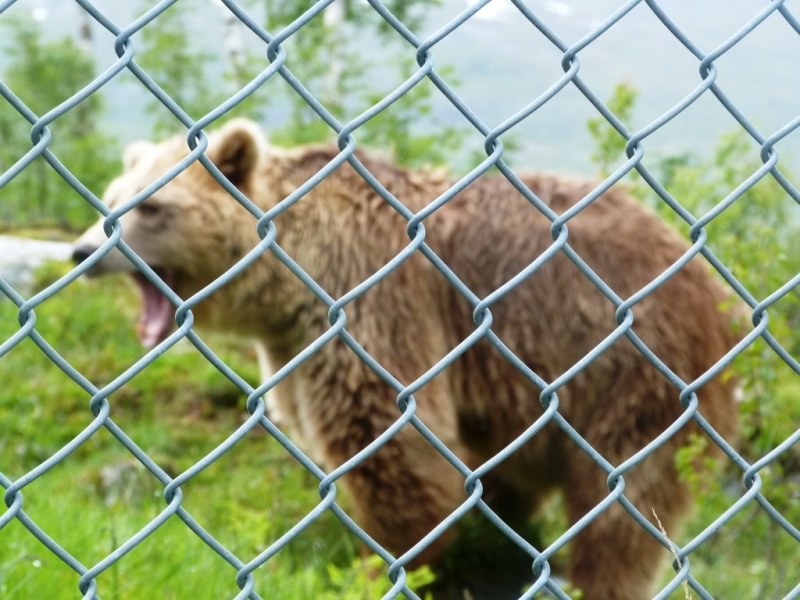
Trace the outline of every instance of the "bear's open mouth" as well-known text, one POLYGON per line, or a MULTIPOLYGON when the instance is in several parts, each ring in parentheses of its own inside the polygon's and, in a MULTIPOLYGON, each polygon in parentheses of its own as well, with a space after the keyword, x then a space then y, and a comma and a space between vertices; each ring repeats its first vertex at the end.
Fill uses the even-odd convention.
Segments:
MULTIPOLYGON (((138 337, 145 348, 152 348, 166 338, 174 323, 174 313, 175 309, 171 302, 146 278, 141 273, 137 272, 133 276, 140 289, 142 300, 142 311, 136 328, 138 337)), ((170 288, 174 282, 174 276, 171 272, 160 269, 153 269, 157 274, 170 288)))

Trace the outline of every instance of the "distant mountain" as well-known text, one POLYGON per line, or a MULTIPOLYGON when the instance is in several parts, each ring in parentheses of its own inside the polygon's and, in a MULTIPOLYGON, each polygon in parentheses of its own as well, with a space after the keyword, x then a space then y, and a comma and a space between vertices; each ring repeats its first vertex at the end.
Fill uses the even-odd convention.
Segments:
MULTIPOLYGON (((495 0, 432 49, 438 67, 451 66, 458 96, 489 126, 494 127, 539 96, 562 76, 561 53, 507 0, 495 0)), ((699 60, 684 48, 643 2, 579 54, 581 79, 602 99, 606 99, 619 81, 626 81, 641 91, 633 121, 627 127, 638 130, 672 108, 701 83, 699 60)), ((768 136, 800 114, 800 38, 776 12, 716 62, 719 86, 760 131, 768 136)), ((513 130, 520 148, 514 157, 514 165, 574 172, 591 172, 591 144, 585 122, 598 114, 573 84, 569 84, 555 98, 513 130)), ((644 141, 645 158, 689 152, 707 154, 722 134, 740 127, 709 90, 696 103, 644 141)), ((663 0, 662 7, 699 48, 708 53, 745 25, 765 5, 743 0, 708 0, 701 2, 663 0)), ((528 0, 528 5, 565 43, 574 44, 620 7, 621 0, 584 0, 580 1, 528 0)), ((129 75, 104 87, 107 109, 106 128, 125 143, 150 130, 143 108, 149 93, 129 75)), ((79 6, 63 0, 34 0, 14 5, 8 12, 32 11, 50 33, 77 33, 79 6)), ((192 23, 197 35, 191 43, 200 43, 206 51, 223 53, 223 25, 218 1, 197 2, 192 23)), ((432 34, 471 3, 464 0, 446 0, 429 11, 421 37, 432 34)), ((351 42, 366 59, 380 60, 403 46, 383 45, 374 34, 363 34, 351 42)), ((140 3, 98 0, 94 3, 122 27, 131 22, 140 3)), ((93 50, 102 69, 114 62, 113 37, 95 24, 93 50)), ((435 104, 435 116, 450 124, 466 124, 465 120, 442 96, 435 104)), ((800 155, 800 134, 794 133, 778 145, 784 166, 800 155)), ((279 123, 285 112, 279 103, 266 122, 267 127, 279 123)), ((483 138, 477 134, 468 138, 469 148, 480 152, 483 138)), ((384 87, 392 83, 376 68, 376 80, 384 87)), ((373 10, 365 3, 357 2, 356 10, 373 10)), ((408 60, 413 61, 414 51, 409 45, 408 60)), ((258 40, 247 38, 255 48, 258 40)))

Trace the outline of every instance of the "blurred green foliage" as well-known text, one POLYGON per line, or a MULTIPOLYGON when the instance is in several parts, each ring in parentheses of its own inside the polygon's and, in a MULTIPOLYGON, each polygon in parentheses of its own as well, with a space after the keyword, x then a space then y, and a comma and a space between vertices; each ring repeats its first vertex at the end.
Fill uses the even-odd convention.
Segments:
MULTIPOLYGON (((217 57, 192 35, 187 21, 197 9, 196 5, 180 3, 171 6, 141 31, 142 47, 136 56, 137 62, 145 71, 192 119, 197 120, 226 99, 221 86, 208 76, 207 68, 217 57)), ((153 119, 154 136, 163 137, 181 130, 181 122, 154 96, 148 101, 147 110, 153 119)), ((152 8, 152 2, 141 3, 142 12, 152 8)))
MULTIPOLYGON (((612 167, 620 158, 625 156, 624 151, 627 140, 618 132, 614 126, 601 115, 588 120, 587 127, 596 147, 591 156, 592 161, 597 165, 599 175, 604 178, 608 177, 612 171, 612 167)), ((627 82, 618 83, 611 97, 606 103, 609 110, 623 122, 629 120, 639 92, 627 82)))
MULTIPOLYGON (((0 27, 3 41, 2 50, 10 62, 2 75, 2 80, 39 118, 76 93, 95 78, 94 60, 69 36, 46 40, 38 24, 29 19, 8 17, 0 27)), ((77 232, 97 218, 97 212, 39 156, 7 185, 0 189, 0 227, 56 226, 77 232)), ((118 149, 113 141, 97 128, 103 109, 100 93, 95 93, 60 117, 49 127, 53 136, 48 148, 84 185, 99 196, 119 167, 118 149)), ((34 147, 30 137, 31 124, 5 99, 0 96, 0 173, 4 173, 34 147)))
MULTIPOLYGON (((353 48, 354 27, 358 27, 358 36, 373 35, 381 46, 400 49, 408 44, 371 11, 354 10, 350 1, 330 8, 309 22, 283 42, 288 57, 286 65, 293 75, 342 125, 355 118, 389 94, 418 69, 418 65, 403 63, 397 57, 400 53, 385 52, 369 59, 353 48)), ((188 20, 192 14, 190 5, 180 3, 172 6, 142 30, 142 47, 136 58, 150 76, 194 119, 198 119, 224 101, 234 90, 215 83, 213 73, 221 61, 190 38, 188 20)), ((434 89, 429 82, 423 81, 389 107, 359 128, 356 135, 359 144, 391 155, 397 163, 405 166, 444 165, 449 153, 459 148, 467 129, 443 124, 431 118, 434 89)), ((219 124, 235 114, 258 118, 281 103, 289 109, 283 124, 270 130, 269 137, 273 144, 289 147, 306 144, 332 141, 337 136, 332 129, 296 91, 275 74, 269 85, 269 93, 259 90, 245 100, 234 112, 221 117, 214 123, 219 124)), ((274 35, 302 16, 309 8, 308 3, 299 1, 281 2, 253 0, 245 3, 252 8, 261 5, 265 15, 265 29, 274 35)), ((256 56, 242 46, 246 59, 227 57, 221 63, 222 79, 239 90, 269 64, 265 56, 256 56)), ((155 121, 155 133, 162 136, 178 129, 178 121, 154 98, 147 107, 155 121)), ((413 28, 421 22, 425 3, 418 0, 388 2, 388 8, 407 19, 406 23, 413 28)))
MULTIPOLYGON (((408 49, 408 43, 372 11, 354 10, 352 1, 343 2, 341 14, 333 18, 312 20, 286 42, 291 58, 286 66, 322 103, 343 124, 355 118, 385 98, 418 70, 418 64, 401 61, 402 49, 408 49), (374 35, 380 46, 397 52, 384 52, 370 60, 362 53, 356 52, 347 41, 357 36, 374 35)), ((355 136, 359 144, 389 154, 396 163, 403 166, 445 165, 450 153, 459 149, 466 134, 466 128, 447 125, 431 118, 434 87, 429 81, 423 80, 390 106, 358 128, 355 136)), ((297 93, 285 85, 285 90, 291 106, 290 117, 285 125, 271 132, 271 140, 288 146, 330 140, 333 132, 297 93)), ((265 0, 268 30, 275 33, 296 20, 308 7, 303 2, 277 2, 265 0)), ((422 2, 418 0, 395 0, 384 5, 413 31, 421 24, 425 10, 438 3, 422 2)), ((455 83, 450 70, 440 67, 439 72, 455 83)))

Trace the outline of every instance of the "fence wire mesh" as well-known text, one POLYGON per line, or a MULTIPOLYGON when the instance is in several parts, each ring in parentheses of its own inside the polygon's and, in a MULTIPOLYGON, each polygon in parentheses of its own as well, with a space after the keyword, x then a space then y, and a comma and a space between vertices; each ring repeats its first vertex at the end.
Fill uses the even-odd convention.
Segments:
MULTIPOLYGON (((97 578, 170 519, 178 519, 232 567, 231 577, 239 588, 234 598, 262 598, 256 591, 259 569, 322 515, 329 512, 383 560, 393 587, 383 598, 419 598, 406 584, 406 566, 472 508, 480 511, 530 558, 536 581, 520 598, 532 598, 546 589, 557 598, 569 598, 552 577, 549 559, 609 506, 619 503, 648 533, 674 555, 675 578, 655 596, 664 599, 687 583, 700 598, 714 598, 691 574, 690 555, 735 516, 756 503, 781 528, 800 543, 800 531, 763 496, 760 472, 800 441, 800 429, 753 463, 747 461, 701 417, 695 392, 760 337, 798 375, 800 365, 769 331, 767 310, 800 285, 800 274, 763 299, 755 298, 706 245, 708 225, 763 178, 772 176, 797 204, 800 194, 779 169, 776 144, 800 126, 800 116, 768 136, 760 132, 718 86, 715 62, 769 18, 781 18, 800 36, 800 22, 780 0, 766 3, 757 15, 721 45, 707 52, 699 47, 671 20, 667 11, 656 0, 629 0, 576 44, 566 44, 523 0, 510 0, 531 26, 531 35, 543 35, 561 54, 562 77, 512 117, 492 129, 472 111, 434 67, 434 48, 492 0, 479 0, 425 40, 416 36, 378 0, 357 9, 374 11, 405 40, 419 67, 401 86, 352 121, 341 124, 287 68, 287 52, 282 45, 336 0, 318 1, 285 29, 270 34, 234 0, 221 0, 228 10, 261 40, 266 66, 253 80, 225 102, 196 122, 138 66, 132 38, 178 1, 165 0, 125 27, 117 25, 88 0, 75 0, 93 19, 115 37, 116 62, 87 86, 45 114, 37 115, 0 81, 0 93, 31 125, 32 149, 0 176, 0 189, 40 157, 102 215, 108 240, 91 258, 42 291, 27 299, 0 278, 0 291, 18 306, 19 331, 0 344, 0 358, 27 338, 88 395, 93 419, 74 439, 31 471, 15 477, 0 472, 6 508, 0 516, 0 529, 16 520, 78 575, 77 588, 85 600, 102 597, 97 578), (111 210, 70 173, 49 148, 53 136, 47 127, 125 71, 132 73, 187 129, 188 156, 120 207, 111 210), (66 361, 36 329, 36 308, 74 281, 116 246, 176 307, 177 330, 118 377, 100 389, 66 361), (24 510, 24 489, 63 461, 104 428, 163 485, 164 509, 137 533, 93 565, 85 565, 46 533, 24 510), (254 216, 253 223, 262 241, 234 267, 190 299, 179 298, 122 239, 121 217, 168 183, 197 160, 254 216), (250 417, 212 452, 173 478, 110 418, 111 405, 108 398, 184 337, 216 368, 246 393, 250 417), (265 253, 273 253, 328 309, 330 329, 260 386, 254 389, 226 364, 194 333, 192 309, 265 253), (236 556, 201 526, 183 506, 181 486, 215 462, 254 428, 266 429, 319 483, 320 500, 317 507, 256 557, 236 556), (398 415, 393 426, 335 470, 326 474, 269 420, 263 395, 331 340, 338 337, 397 393, 398 415), (274 220, 346 161, 407 223, 408 245, 398 256, 351 291, 338 298, 331 297, 277 244, 274 220), (339 152, 336 158, 271 210, 264 213, 227 180, 204 153, 209 144, 204 130, 258 89, 281 77, 336 134, 339 152), (483 138, 486 159, 428 206, 415 214, 385 188, 355 155, 358 129, 427 78, 483 138), (415 254, 422 254, 474 308, 475 330, 419 379, 406 386, 374 359, 348 332, 346 325, 347 306, 415 254), (461 505, 402 556, 394 556, 370 537, 336 502, 336 482, 367 459, 404 427, 413 427, 463 475, 466 494, 461 505), (417 418, 414 394, 482 338, 488 341, 540 389, 544 414, 517 439, 478 469, 471 470, 417 418), (552 222, 553 245, 523 272, 483 299, 475 296, 425 242, 425 220, 457 194, 493 167, 500 171, 525 199, 552 222), (553 381, 545 381, 524 366, 492 331, 491 306, 558 253, 565 255, 616 308, 617 328, 578 363, 553 381), (569 86, 577 89, 626 141, 626 162, 564 214, 557 214, 531 192, 504 162, 502 137, 569 86), (535 548, 503 521, 482 500, 482 478, 550 423, 556 423, 608 476, 608 497, 545 548, 535 548), (570 380, 623 335, 676 387, 675 401, 683 405, 682 417, 628 460, 614 465, 598 452, 558 413, 557 392, 570 380), (679 261, 628 299, 620 298, 568 244, 568 222, 633 170, 690 226, 691 248, 679 261), (696 59, 700 74, 696 89, 641 131, 630 131, 580 77, 580 54, 641 3, 696 59), (696 381, 682 381, 632 331, 636 306, 695 257, 701 254, 750 308, 753 326, 738 344, 696 381), (681 547, 677 546, 625 497, 624 475, 663 444, 692 419, 741 471, 744 491, 713 523, 681 547), (703 216, 691 215, 642 163, 646 139, 705 95, 712 94, 760 147, 762 166, 703 216)), ((784 598, 800 598, 800 582, 784 598)), ((17 1, 0 2, 0 15, 17 1)))

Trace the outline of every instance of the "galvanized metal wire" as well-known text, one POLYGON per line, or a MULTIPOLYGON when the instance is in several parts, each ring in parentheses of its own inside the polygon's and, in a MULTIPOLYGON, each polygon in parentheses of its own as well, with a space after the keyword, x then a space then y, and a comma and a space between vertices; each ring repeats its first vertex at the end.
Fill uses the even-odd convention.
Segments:
MULTIPOLYGON (((0 473, 6 509, 0 515, 0 530, 14 519, 77 573, 77 589, 85 600, 100 598, 97 577, 174 516, 233 567, 231 575, 240 590, 234 598, 261 598, 255 590, 259 569, 322 514, 329 512, 385 561, 393 586, 384 598, 419 598, 406 584, 405 566, 466 513, 475 507, 530 557, 536 581, 520 598, 531 598, 545 588, 557 598, 570 598, 551 578, 550 558, 613 503, 620 503, 636 521, 667 549, 674 548, 676 576, 656 597, 664 599, 686 581, 700 598, 713 598, 691 574, 691 552, 753 502, 799 543, 800 533, 763 495, 760 471, 800 441, 800 429, 751 465, 699 414, 696 391, 760 337, 798 375, 800 365, 769 332, 767 309, 800 285, 800 274, 765 299, 754 298, 708 247, 706 227, 764 177, 773 177, 798 205, 800 194, 780 170, 777 143, 800 126, 800 116, 769 136, 760 132, 725 94, 718 83, 715 62, 772 15, 779 16, 799 35, 800 23, 781 0, 772 1, 724 43, 709 51, 701 49, 679 28, 656 0, 629 0, 575 44, 566 44, 523 0, 510 0, 531 26, 531 35, 542 34, 561 54, 562 74, 546 91, 500 125, 489 128, 434 68, 434 48, 491 1, 478 1, 426 39, 418 38, 378 0, 369 0, 370 6, 406 43, 419 68, 394 91, 349 123, 340 123, 287 68, 286 42, 335 0, 320 0, 280 32, 269 33, 234 0, 222 2, 261 42, 266 68, 236 94, 196 122, 138 66, 132 39, 178 0, 164 0, 126 27, 119 27, 88 0, 75 1, 115 39, 116 62, 87 86, 42 116, 34 113, 1 81, 0 93, 31 125, 31 149, 0 177, 2 188, 40 156, 103 216, 108 241, 93 256, 41 292, 26 299, 0 278, 0 291, 18 306, 19 330, 0 344, 0 358, 27 338, 89 395, 93 421, 65 446, 29 472, 16 477, 0 473), (48 126, 126 70, 138 79, 187 129, 188 156, 119 208, 110 210, 65 167, 49 148, 53 138, 48 126), (175 305, 177 330, 114 380, 99 389, 62 357, 36 330, 36 308, 87 271, 115 246, 175 305), (24 511, 24 488, 46 474, 104 427, 163 485, 164 508, 154 519, 95 565, 85 566, 38 526, 24 511), (247 396, 248 419, 215 449, 178 476, 172 478, 111 419, 109 397, 184 337, 247 396), (253 217, 261 242, 225 274, 191 298, 181 299, 122 240, 119 218, 178 175, 198 160, 253 217), (266 252, 271 252, 328 307, 329 329, 262 385, 254 389, 218 357, 194 332, 192 309, 266 252), (320 501, 313 510, 256 557, 237 557, 198 524, 182 505, 182 486, 227 452, 252 429, 261 427, 319 481, 320 501), (326 343, 338 337, 397 393, 398 416, 394 424, 365 448, 331 473, 324 473, 267 418, 263 396, 326 343), (345 161, 408 223, 409 245, 379 271, 339 299, 329 296, 277 243, 274 219, 298 201, 345 161), (204 153, 209 144, 204 130, 259 88, 281 77, 336 134, 340 153, 320 171, 266 214, 227 181, 204 153), (358 129, 427 78, 483 138, 486 159, 419 213, 411 212, 381 184, 355 156, 358 129), (475 330, 420 378, 405 386, 364 350, 346 329, 347 306, 416 253, 424 255, 474 308, 475 330), (402 556, 393 556, 366 533, 337 505, 337 481, 373 454, 403 427, 415 427, 465 478, 466 501, 402 556), (417 418, 414 394, 482 338, 488 340, 506 359, 540 389, 544 414, 513 442, 478 469, 471 470, 417 418), (552 245, 523 271, 486 298, 478 298, 426 244, 425 220, 491 167, 496 167, 532 206, 551 221, 552 245), (554 381, 545 381, 530 369, 491 331, 493 305, 559 253, 564 253, 616 308, 617 327, 582 359, 554 381), (545 549, 534 548, 491 510, 482 498, 482 478, 552 421, 607 473, 609 492, 606 498, 545 549), (570 86, 577 88, 626 141, 627 160, 577 204, 559 216, 523 184, 503 160, 503 136, 570 86), (677 389, 684 412, 680 418, 643 449, 618 466, 608 462, 559 413, 558 391, 615 342, 625 336, 677 389), (691 248, 676 263, 630 298, 622 300, 569 245, 569 221, 633 170, 690 226, 691 248), (698 86, 661 116, 639 131, 629 131, 580 77, 580 54, 638 5, 646 5, 670 33, 697 59, 698 86), (752 310, 753 329, 699 379, 684 382, 647 347, 632 329, 636 306, 700 253, 752 310), (742 472, 745 493, 710 525, 682 547, 676 546, 625 498, 625 474, 692 419, 742 472), (710 92, 760 147, 762 166, 705 215, 690 215, 643 164, 646 139, 698 100, 710 92)), ((785 598, 800 598, 800 583, 785 598)), ((16 1, 0 1, 0 15, 16 1)))

